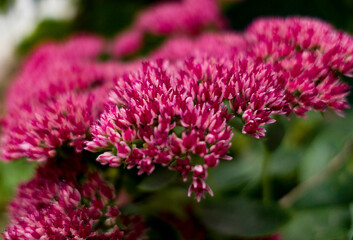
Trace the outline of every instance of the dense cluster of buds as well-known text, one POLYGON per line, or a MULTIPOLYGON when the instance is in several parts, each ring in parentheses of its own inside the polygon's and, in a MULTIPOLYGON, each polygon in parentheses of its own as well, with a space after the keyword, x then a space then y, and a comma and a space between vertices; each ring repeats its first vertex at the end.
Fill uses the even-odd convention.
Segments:
POLYGON ((218 106, 225 102, 229 103, 229 110, 236 116, 240 117, 244 123, 242 133, 251 135, 256 138, 264 137, 265 129, 259 127, 261 126, 275 122, 269 115, 280 115, 288 113, 288 104, 285 100, 285 89, 283 88, 285 81, 275 70, 272 66, 264 63, 254 61, 250 58, 235 57, 237 58, 208 58, 201 60, 197 59, 187 61, 180 74, 183 80, 183 85, 186 85, 189 92, 194 99, 199 102, 209 102, 210 104, 218 106))
POLYGON ((182 37, 172 38, 150 55, 151 59, 142 64, 138 60, 127 65, 109 62, 99 63, 97 59, 99 54, 104 51, 102 39, 91 37, 77 37, 62 45, 48 44, 38 49, 27 62, 22 72, 8 93, 8 113, 5 118, 2 139, 2 157, 9 160, 23 157, 40 161, 55 157, 60 146, 67 144, 79 152, 84 148, 89 151, 101 152, 96 161, 115 167, 125 164, 130 168, 136 166, 140 173, 152 174, 156 163, 179 172, 186 181, 190 172, 192 180, 189 193, 195 192, 197 200, 206 192, 213 193, 205 182, 208 168, 217 166, 220 159, 232 159, 227 153, 232 137, 232 128, 226 124, 234 117, 239 117, 243 122, 243 133, 258 138, 265 137, 264 125, 275 122, 272 116, 294 113, 301 116, 310 109, 324 110, 329 107, 339 112, 348 106, 345 98, 348 88, 339 78, 339 74, 348 74, 352 72, 351 60, 352 50, 347 46, 337 47, 333 39, 339 43, 353 41, 348 35, 337 32, 328 25, 312 19, 290 18, 286 19, 264 19, 256 21, 243 33, 207 33, 193 39, 182 37), (114 84, 109 101, 105 100, 109 87, 114 84), (37 89, 29 88, 35 81, 41 83, 37 89), (102 111, 98 123, 94 122, 102 111), (103 112, 104 101, 108 108, 103 112), (262 31, 265 27, 273 30, 262 31), (304 40, 305 34, 311 36, 304 40), (94 139, 89 140, 90 133, 94 139))
POLYGON ((122 65, 102 64, 97 61, 98 56, 103 50, 103 40, 99 38, 90 36, 76 36, 64 44, 55 44, 49 43, 39 47, 28 59, 19 75, 10 88, 6 97, 6 107, 7 113, 3 120, 3 124, 1 140, 2 144, 1 153, 3 160, 11 160, 26 157, 30 160, 43 161, 56 155, 56 149, 66 143, 76 148, 79 153, 83 148, 83 142, 86 138, 90 126, 103 109, 105 99, 113 79, 125 68, 130 68, 122 65))
POLYGON ((353 67, 353 40, 351 36, 345 33, 335 30, 331 25, 315 19, 296 17, 283 18, 276 18, 260 19, 251 24, 245 32, 245 36, 249 43, 249 51, 250 55, 276 65, 288 81, 285 87, 288 94, 287 101, 290 102, 292 111, 300 116, 304 116, 305 112, 312 109, 324 111, 327 106, 335 110, 341 115, 343 110, 349 107, 344 97, 348 94, 348 87, 340 81, 340 74, 351 76, 353 67))
POLYGON ((127 75, 117 81, 116 85, 110 96, 111 108, 103 113, 98 123, 92 127, 93 141, 88 142, 86 149, 90 151, 102 151, 107 150, 96 159, 104 164, 108 164, 115 167, 125 163, 130 168, 137 165, 140 174, 145 173, 150 174, 154 169, 154 163, 172 167, 181 172, 185 179, 188 172, 192 172, 195 179, 192 185, 197 196, 203 192, 196 189, 202 188, 209 189, 201 179, 206 177, 205 168, 217 165, 218 159, 229 159, 227 152, 232 137, 231 128, 225 124, 231 118, 227 113, 227 109, 220 104, 212 105, 207 102, 198 101, 194 99, 180 82, 186 79, 180 79, 172 73, 168 72, 167 62, 160 61, 155 63, 146 63, 141 71, 127 75), (200 157, 205 159, 204 165, 191 166, 191 162, 200 157))
POLYGON ((38 168, 35 177, 31 180, 20 185, 16 197, 9 206, 10 220, 10 224, 3 235, 6 240, 11 239, 79 239, 127 239, 131 240, 144 239, 145 226, 142 220, 139 216, 125 216, 121 214, 117 206, 117 197, 112 187, 97 173, 87 173, 87 166, 83 165, 79 159, 72 158, 69 161, 57 163, 51 160, 38 168))
POLYGON ((24 158, 30 161, 47 161, 40 165, 33 179, 21 185, 15 198, 9 206, 10 222, 3 235, 5 239, 144 239, 146 227, 140 216, 128 216, 120 213, 115 189, 107 183, 98 171, 102 166, 92 166, 83 156, 93 158, 103 165, 114 167, 138 168, 138 175, 153 173, 156 167, 163 167, 179 173, 184 181, 189 181, 189 196, 194 195, 198 201, 207 194, 214 195, 206 180, 210 168, 216 167, 220 160, 231 160, 228 150, 232 142, 233 132, 232 119, 239 118, 242 125, 242 133, 261 139, 266 133, 264 126, 275 122, 275 116, 294 114, 303 118, 308 110, 324 111, 329 108, 341 115, 348 106, 346 98, 349 87, 342 80, 342 76, 353 76, 353 38, 347 34, 336 30, 330 25, 319 20, 298 17, 257 19, 243 32, 220 31, 202 32, 209 27, 221 28, 225 25, 216 0, 184 0, 156 5, 138 14, 131 28, 120 34, 111 42, 95 36, 82 35, 73 37, 64 43, 46 43, 38 47, 28 58, 8 91, 5 101, 5 115, 2 120, 1 139, 1 158, 7 161, 24 158), (133 56, 143 45, 146 34, 163 35, 165 42, 142 59, 120 62, 120 58, 133 56), (104 53, 114 57, 103 62, 100 58, 104 53))
POLYGON ((233 134, 229 122, 235 117, 240 118, 243 124, 242 132, 256 138, 264 137, 266 132, 263 126, 275 122, 274 116, 295 114, 302 117, 310 109, 323 111, 329 107, 340 114, 348 105, 345 97, 348 93, 348 86, 340 80, 342 75, 351 76, 353 69, 353 39, 347 34, 337 31, 331 26, 318 20, 297 17, 260 19, 251 24, 244 33, 226 32, 213 32, 198 34, 205 26, 218 25, 222 22, 216 2, 211 0, 186 1, 167 3, 150 8, 140 14, 130 30, 120 35, 111 43, 106 44, 101 38, 90 36, 77 36, 62 44, 48 43, 38 48, 29 58, 10 89, 6 99, 6 114, 4 118, 1 139, 3 160, 11 160, 25 157, 29 160, 44 161, 55 157, 67 148, 74 149, 78 153, 85 150, 100 153, 96 161, 112 167, 125 166, 129 169, 137 166, 140 174, 153 172, 156 164, 180 172, 184 180, 190 179, 189 196, 194 192, 198 201, 206 191, 212 195, 212 191, 205 181, 209 168, 216 167, 220 159, 231 160, 228 152, 233 134), (105 62, 99 62, 99 56, 107 51, 113 51, 112 55, 121 56, 132 53, 142 44, 144 33, 173 34, 164 44, 144 58, 124 63, 112 59, 105 62), (174 35, 183 32, 194 36, 174 35))

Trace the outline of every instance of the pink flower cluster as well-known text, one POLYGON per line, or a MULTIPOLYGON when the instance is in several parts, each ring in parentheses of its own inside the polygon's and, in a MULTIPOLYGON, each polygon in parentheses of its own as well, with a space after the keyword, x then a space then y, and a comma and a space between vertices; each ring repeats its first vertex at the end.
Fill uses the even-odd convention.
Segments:
POLYGON ((123 57, 131 55, 140 49, 143 45, 143 43, 144 33, 137 29, 131 29, 133 30, 128 30, 118 35, 112 44, 112 51, 116 57, 123 57))
POLYGON ((101 176, 96 173, 86 173, 85 166, 81 164, 78 159, 70 159, 69 162, 54 163, 54 161, 49 161, 37 169, 36 176, 31 180, 21 185, 18 190, 16 198, 12 202, 9 207, 11 217, 10 224, 3 234, 4 240, 13 239, 25 240, 38 239, 107 239, 127 239, 132 240, 143 239, 145 228, 144 224, 139 216, 122 216, 116 204, 116 196, 112 188, 105 182, 101 176), (127 228, 121 229, 118 228, 117 223, 121 224, 127 228))
POLYGON ((351 73, 353 69, 351 63, 352 53, 349 47, 337 47, 337 43, 349 43, 353 38, 336 31, 328 25, 316 20, 292 18, 285 19, 262 19, 252 24, 244 34, 205 34, 193 40, 181 37, 168 41, 158 50, 151 54, 152 59, 162 57, 173 61, 147 62, 143 70, 127 74, 118 80, 110 98, 111 106, 91 129, 94 140, 87 142, 87 150, 101 153, 97 160, 114 167, 123 164, 130 168, 137 166, 139 173, 152 173, 156 163, 180 172, 185 180, 191 174, 192 180, 189 190, 189 195, 194 192, 198 201, 206 191, 212 195, 212 191, 204 181, 208 168, 217 166, 219 159, 228 159, 226 154, 232 135, 226 123, 231 119, 224 107, 223 102, 229 102, 230 110, 243 121, 243 132, 258 138, 265 137, 265 129, 261 127, 276 121, 270 116, 294 113, 302 117, 309 109, 324 110, 329 107, 339 112, 348 107, 345 97, 348 93, 348 86, 340 80, 338 73, 345 74, 351 73), (335 41, 327 40, 334 37, 335 41))
POLYGON ((90 36, 76 36, 64 44, 57 44, 49 43, 40 47, 29 57, 20 73, 8 91, 6 98, 6 106, 7 113, 3 120, 3 124, 1 140, 2 145, 1 150, 2 159, 9 160, 26 157, 30 160, 42 161, 55 156, 57 149, 64 144, 72 145, 79 153, 83 148, 83 142, 86 138, 90 126, 103 109, 104 102, 110 86, 114 79, 124 67, 117 64, 113 67, 107 64, 98 63, 96 59, 103 50, 103 40, 99 38, 90 36))
POLYGON ((115 87, 110 96, 111 105, 110 109, 104 112, 100 118, 99 122, 92 127, 93 140, 88 142, 86 149, 95 152, 105 151, 96 159, 102 163, 115 167, 125 164, 129 168, 137 166, 139 174, 152 172, 157 164, 179 171, 186 181, 188 173, 192 173, 192 181, 190 188, 189 195, 194 191, 199 201, 204 191, 212 193, 210 189, 203 180, 207 175, 207 169, 218 165, 219 159, 232 159, 226 155, 232 137, 231 128, 226 124, 232 118, 228 113, 222 102, 229 101, 231 109, 243 119, 244 123, 243 132, 258 138, 264 136, 265 129, 259 127, 275 121, 269 115, 274 114, 285 114, 286 105, 284 98, 283 82, 269 65, 244 60, 240 61, 225 59, 223 63, 218 58, 200 60, 189 60, 179 66, 170 66, 168 61, 158 61, 154 63, 146 63, 140 72, 128 74, 118 80, 115 87))
MULTIPOLYGON (((56 149, 63 145, 64 142, 69 142, 70 146, 75 147, 78 152, 83 150, 83 141, 86 136, 86 132, 93 120, 92 111, 93 103, 93 99, 92 95, 63 95, 43 106, 38 108, 30 106, 22 111, 22 117, 17 125, 9 123, 10 127, 9 132, 5 132, 2 140, 4 145, 2 154, 4 159, 14 159, 28 156, 28 160, 32 160, 43 161, 56 156, 56 149)), ((11 119, 15 119, 14 115, 11 119)))
POLYGON ((181 173, 185 179, 188 172, 193 172, 194 180, 192 184, 198 199, 205 190, 211 191, 203 180, 206 176, 206 168, 216 166, 219 159, 230 159, 226 154, 232 137, 231 128, 225 124, 230 118, 222 104, 212 105, 206 102, 199 102, 190 95, 185 85, 180 82, 187 79, 180 79, 168 71, 167 62, 159 61, 155 63, 146 63, 141 71, 129 74, 119 79, 110 97, 111 108, 103 113, 98 123, 92 127, 91 131, 94 137, 92 141, 88 142, 86 149, 90 151, 106 151, 96 159, 102 163, 115 167, 124 164, 129 168, 136 166, 139 170, 139 174, 146 173, 150 174, 154 169, 156 164, 175 169, 181 173), (191 162, 196 161, 199 156, 206 160, 203 164, 192 167, 191 162))
MULTIPOLYGON (((133 240, 144 239, 146 230, 144 222, 140 216, 129 216, 121 213, 118 207, 118 197, 114 190, 96 170, 96 166, 88 165, 90 157, 95 156, 99 163, 113 167, 138 168, 138 174, 152 174, 156 167, 163 167, 179 173, 184 181, 189 183, 188 196, 195 195, 197 202, 207 194, 214 195, 206 180, 210 169, 216 167, 220 160, 232 160, 228 153, 233 137, 232 119, 238 118, 242 124, 242 133, 261 139, 266 133, 264 126, 275 122, 275 116, 296 114, 302 118, 308 110, 324 111, 329 108, 340 114, 349 107, 346 98, 349 88, 342 80, 342 76, 353 76, 353 38, 347 34, 336 30, 330 25, 319 20, 298 17, 257 19, 244 32, 218 31, 201 33, 208 27, 222 28, 224 24, 217 0, 184 0, 156 5, 138 14, 131 28, 119 35, 111 42, 95 36, 82 35, 73 37, 64 43, 46 43, 38 47, 25 62, 7 93, 1 132, 1 158, 8 161, 23 158, 32 161, 47 161, 39 166, 33 179, 21 185, 15 198, 9 206, 10 223, 3 234, 4 239, 118 239, 133 240), (125 64, 114 58, 102 63, 99 58, 105 53, 119 58, 133 55, 143 45, 146 34, 172 36, 143 59, 135 59, 125 64)), ((280 239, 279 234, 267 239, 280 239)))
POLYGON ((160 58, 173 60, 184 59, 190 57, 203 57, 207 56, 218 57, 223 57, 244 56, 248 44, 242 34, 238 33, 226 32, 219 33, 215 32, 208 32, 210 33, 205 33, 193 38, 191 37, 180 36, 172 38, 166 41, 161 47, 157 49, 152 53, 150 57, 156 59, 160 58))
MULTIPOLYGON (((102 39, 90 36, 75 37, 63 44, 47 44, 34 51, 9 91, 6 104, 7 111, 4 121, 1 138, 3 159, 8 160, 26 157, 30 160, 42 161, 53 158, 68 147, 78 152, 85 150, 101 153, 96 161, 115 167, 125 165, 129 168, 137 167, 140 173, 152 174, 156 164, 180 172, 184 180, 191 179, 189 194, 195 193, 198 200, 207 192, 213 193, 205 181, 209 167, 216 167, 220 159, 230 159, 227 153, 233 135, 230 120, 234 117, 240 118, 243 123, 242 132, 256 138, 265 137, 264 125, 275 122, 273 116, 295 114, 302 117, 310 109, 323 111, 329 107, 340 114, 347 106, 348 86, 341 81, 340 75, 350 75, 353 71, 353 40, 349 35, 336 31, 329 25, 318 20, 293 17, 282 19, 261 19, 256 21, 243 33, 222 32, 205 33, 191 38, 176 36, 167 41, 158 49, 150 54, 143 63, 138 59, 125 64, 111 60, 103 63, 98 61, 98 56, 106 50, 102 39), (111 88, 109 101, 107 96, 111 88)), ((129 43, 139 45, 136 41, 139 34, 133 28, 126 38, 122 48, 130 52, 129 43)), ((187 1, 180 3, 165 3, 181 6, 194 3, 187 1)))
POLYGON ((225 24, 218 5, 217 0, 183 0, 176 2, 167 2, 157 4, 143 11, 137 16, 135 21, 130 29, 118 35, 113 43, 113 52, 115 56, 121 57, 132 54, 140 48, 143 44, 143 38, 146 33, 157 35, 182 34, 195 34, 200 32, 207 27, 214 26, 212 27, 220 28, 225 24))
POLYGON ((179 2, 164 3, 153 6, 148 9, 143 11, 137 18, 135 24, 136 28, 140 29, 144 32, 148 32, 156 34, 161 34, 182 33, 184 32, 193 34, 198 32, 208 26, 212 26, 221 27, 223 24, 223 19, 216 0, 183 0, 179 2))
POLYGON ((292 111, 298 115, 303 116, 308 111, 312 109, 323 111, 327 107, 334 109, 339 114, 348 107, 345 97, 348 93, 348 86, 340 81, 340 74, 346 75, 350 76, 353 72, 353 40, 351 36, 345 33, 335 30, 331 25, 315 19, 298 17, 290 17, 288 18, 270 18, 260 19, 251 24, 246 31, 245 35, 249 42, 249 49, 250 55, 278 66, 286 79, 287 83, 285 87, 288 93, 288 100, 291 104, 292 111))

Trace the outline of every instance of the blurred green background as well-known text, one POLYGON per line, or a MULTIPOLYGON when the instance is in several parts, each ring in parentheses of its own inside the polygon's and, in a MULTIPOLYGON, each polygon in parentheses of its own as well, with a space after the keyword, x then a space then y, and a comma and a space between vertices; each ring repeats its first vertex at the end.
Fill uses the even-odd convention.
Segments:
MULTIPOLYGON (((328 166, 329 162, 337 156, 343 155, 338 163, 329 169, 323 179, 318 179, 309 190, 305 191, 292 202, 291 219, 281 231, 283 240, 315 239, 320 240, 347 239, 349 232, 353 233, 351 225, 350 205, 353 210, 353 147, 352 143, 353 135, 353 110, 347 110, 345 118, 341 118, 330 112, 324 114, 310 113, 306 119, 299 119, 292 117, 290 122, 284 118, 279 121, 284 125, 286 130, 284 139, 281 145, 274 155, 270 165, 270 170, 273 187, 274 197, 279 200, 297 185, 302 183, 316 175, 328 166)), ((75 0, 74 3, 78 9, 74 18, 70 20, 62 20, 44 19, 36 28, 33 33, 23 39, 17 48, 18 60, 14 66, 15 70, 24 56, 40 42, 50 39, 59 40, 64 39, 71 34, 77 32, 92 32, 110 38, 130 25, 137 12, 143 8, 158 1, 138 0, 75 0)), ((222 1, 223 11, 228 21, 228 27, 237 30, 242 30, 254 19, 261 16, 279 16, 298 15, 316 17, 331 23, 336 27, 353 34, 353 0, 267 0, 244 0, 239 2, 222 1)), ((210 174, 208 183, 214 190, 216 197, 242 195, 257 198, 261 192, 260 178, 263 147, 259 141, 237 134, 234 139, 231 151, 236 160, 229 162, 223 162, 215 169, 210 174)), ((14 194, 15 188, 20 182, 29 179, 36 164, 23 161, 8 163, 0 162, 0 232, 6 224, 6 205, 14 194)), ((7 0, 0 0, 0 14, 4 14, 11 9, 14 2, 7 0)), ((235 210, 231 213, 237 217, 248 217, 235 210)), ((9 77, 3 83, 1 93, 4 93, 9 77)), ((353 94, 349 95, 349 102, 353 104, 353 94)), ((352 87, 352 82, 348 78, 348 82, 352 87)))

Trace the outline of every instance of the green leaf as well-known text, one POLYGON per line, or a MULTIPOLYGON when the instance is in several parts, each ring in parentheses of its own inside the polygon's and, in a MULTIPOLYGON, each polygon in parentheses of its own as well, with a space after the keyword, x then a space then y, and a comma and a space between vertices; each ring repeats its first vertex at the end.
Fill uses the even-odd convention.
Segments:
POLYGON ((4 229, 7 224, 8 224, 6 212, 6 206, 10 200, 13 196, 19 183, 20 183, 29 179, 33 176, 36 164, 38 163, 33 162, 29 162, 25 160, 21 159, 22 160, 18 160, 10 162, 4 162, 0 161, 0 234, 4 229))
MULTIPOLYGON (((237 155, 233 154, 233 160, 229 161, 220 161, 219 165, 215 168, 210 168, 208 177, 207 182, 217 196, 221 192, 225 192, 237 190, 240 191, 244 191, 250 188, 259 183, 260 179, 262 162, 263 154, 264 150, 262 144, 258 141, 252 143, 248 143, 240 150, 244 151, 237 155)), ((239 142, 235 142, 233 145, 237 144, 239 142)))
POLYGON ((352 203, 350 204, 349 205, 349 212, 351 216, 351 229, 349 231, 348 236, 348 240, 352 240, 353 238, 353 203, 352 203))
POLYGON ((261 202, 243 198, 238 198, 236 199, 230 199, 219 201, 209 202, 203 205, 200 211, 201 218, 206 226, 218 232, 228 236, 251 237, 265 236, 276 232, 287 223, 290 218, 290 214, 285 210, 276 205, 265 205, 261 202))
POLYGON ((303 194, 294 204, 294 208, 305 208, 320 207, 341 204, 347 204, 353 201, 353 177, 352 173, 348 172, 347 169, 343 169, 343 170, 332 176, 303 194))
POLYGON ((349 206, 350 215, 351 219, 351 223, 350 230, 348 234, 348 240, 353 240, 353 204, 352 202, 349 206))
POLYGON ((145 0, 133 0, 135 1, 121 0, 118 1, 114 0, 91 0, 89 1, 78 1, 78 11, 76 16, 73 22, 73 30, 80 32, 91 32, 108 37, 113 37, 118 32, 131 27, 129 27, 135 17, 136 12, 142 9, 142 7, 146 6, 149 2, 145 0))
POLYGON ((69 21, 61 21, 49 19, 45 19, 39 23, 34 32, 28 37, 22 41, 18 47, 18 53, 23 54, 25 54, 29 52, 34 47, 41 42, 48 40, 53 40, 53 39, 57 40, 62 39, 72 33, 72 29, 69 21))
POLYGON ((168 185, 176 176, 176 172, 174 172, 167 169, 169 168, 164 167, 162 168, 156 169, 151 175, 147 177, 139 184, 138 188, 143 191, 156 191, 168 185))
POLYGON ((4 203, 5 205, 13 195, 18 184, 32 177, 37 163, 33 162, 29 162, 25 160, 18 160, 11 162, 0 162, 0 209, 4 203))
POLYGON ((353 120, 353 112, 349 112, 345 118, 336 118, 330 123, 323 126, 324 130, 317 135, 313 142, 309 145, 307 150, 304 154, 303 158, 301 162, 300 171, 300 178, 302 182, 314 175, 323 170, 332 159, 342 148, 347 139, 352 138, 353 134, 353 128, 351 127, 351 123, 353 120))
POLYGON ((286 177, 296 171, 297 167, 298 167, 302 154, 303 149, 298 147, 286 146, 283 145, 279 148, 277 150, 272 156, 270 164, 270 173, 273 175, 278 175, 286 177))
POLYGON ((299 211, 293 214, 292 220, 283 228, 281 232, 281 236, 283 240, 335 240, 346 239, 349 227, 350 217, 348 208, 344 206, 332 206, 328 208, 321 208, 311 209, 299 211))
POLYGON ((14 1, 12 0, 0 0, 0 13, 5 12, 10 8, 14 1))

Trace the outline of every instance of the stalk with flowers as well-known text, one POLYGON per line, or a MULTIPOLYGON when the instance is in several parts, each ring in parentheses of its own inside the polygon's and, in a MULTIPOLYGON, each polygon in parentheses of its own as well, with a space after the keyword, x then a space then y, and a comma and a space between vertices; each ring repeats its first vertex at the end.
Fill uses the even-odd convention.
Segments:
POLYGON ((289 219, 292 199, 282 195, 281 207, 274 196, 268 167, 283 138, 283 123, 295 118, 304 118, 309 111, 326 112, 329 108, 342 117, 349 106, 346 98, 350 88, 342 79, 351 77, 353 70, 353 37, 320 20, 306 17, 260 18, 251 23, 243 33, 226 30, 226 23, 216 2, 212 0, 184 1, 156 5, 140 13, 131 27, 111 41, 92 35, 76 35, 61 43, 45 43, 36 48, 27 59, 7 92, 1 135, 1 158, 6 161, 14 161, 22 158, 39 163, 33 178, 19 186, 16 196, 9 205, 10 222, 3 234, 4 239, 165 239, 162 228, 168 229, 176 236, 168 235, 168 239, 240 239, 244 237, 263 237, 267 239, 279 239, 278 231, 289 219), (217 195, 207 178, 224 162, 238 160, 233 149, 240 135, 247 135, 264 144, 260 197, 248 195, 253 199, 263 198, 263 202, 234 197, 246 195, 240 192, 217 195), (227 220, 234 209, 239 213, 243 206, 256 216, 263 215, 256 230, 256 218, 252 220, 255 225, 250 231, 240 222, 227 220), (144 57, 136 57, 143 47, 145 34, 163 35, 167 40, 144 57), (98 59, 104 53, 109 53, 110 59, 103 62, 98 59), (209 27, 214 27, 214 31, 205 31, 209 27), (268 221, 268 227, 260 225, 268 221))

